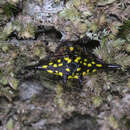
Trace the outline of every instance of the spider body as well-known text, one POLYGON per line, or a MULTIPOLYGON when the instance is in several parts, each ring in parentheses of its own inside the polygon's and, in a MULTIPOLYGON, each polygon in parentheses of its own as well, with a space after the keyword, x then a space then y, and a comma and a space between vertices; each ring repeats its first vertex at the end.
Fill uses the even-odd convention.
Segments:
POLYGON ((89 74, 98 71, 96 70, 111 68, 120 68, 120 65, 108 64, 107 64, 100 60, 94 55, 90 52, 92 51, 87 50, 83 47, 80 47, 80 45, 76 44, 75 45, 70 43, 67 44, 63 44, 65 45, 59 47, 56 51, 56 54, 45 63, 40 63, 36 65, 32 66, 28 66, 24 68, 29 69, 42 70, 48 72, 48 73, 56 75, 62 77, 66 83, 66 80, 71 79, 77 79, 80 81, 82 81, 83 77, 89 74))

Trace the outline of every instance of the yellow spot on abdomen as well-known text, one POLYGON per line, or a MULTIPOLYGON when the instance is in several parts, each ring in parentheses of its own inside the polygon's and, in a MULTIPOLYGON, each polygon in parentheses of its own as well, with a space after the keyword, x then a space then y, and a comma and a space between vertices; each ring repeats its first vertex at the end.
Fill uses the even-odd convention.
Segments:
POLYGON ((60 63, 61 61, 61 59, 58 59, 57 62, 60 63))
POLYGON ((54 63, 50 62, 49 65, 52 65, 54 63))
POLYGON ((67 63, 71 63, 71 59, 70 58, 67 62, 67 63))
POLYGON ((80 71, 81 69, 82 68, 77 68, 77 71, 80 71))
POLYGON ((71 59, 69 57, 65 57, 64 60, 68 62, 66 63, 71 63, 71 59))
POLYGON ((57 64, 55 64, 52 66, 56 68, 57 66, 57 64))
POLYGON ((58 73, 60 74, 58 75, 63 76, 63 73, 61 72, 58 73))
POLYGON ((76 75, 72 78, 78 79, 80 78, 76 75))
POLYGON ((46 69, 48 66, 47 65, 43 65, 42 68, 46 69))
POLYGON ((96 64, 97 67, 102 67, 102 64, 96 64))
POLYGON ((48 73, 53 73, 53 71, 51 70, 47 70, 48 73))
POLYGON ((96 72, 96 69, 93 69, 92 72, 96 72))
POLYGON ((71 79, 73 77, 70 75, 69 74, 68 79, 71 79))
POLYGON ((87 62, 87 59, 84 59, 85 62, 87 62))
POLYGON ((64 65, 62 64, 64 63, 62 63, 58 64, 59 67, 64 65))
POLYGON ((73 61, 76 63, 78 63, 81 58, 82 57, 78 57, 73 61))
POLYGON ((86 72, 83 72, 82 75, 85 76, 86 74, 86 72))
POLYGON ((83 65, 86 66, 88 64, 84 62, 83 65))
POLYGON ((72 51, 74 50, 74 47, 69 47, 69 50, 72 51))
POLYGON ((70 69, 68 68, 65 69, 67 70, 65 71, 70 72, 70 69))
POLYGON ((69 57, 65 57, 64 60, 67 61, 69 60, 69 57))
POLYGON ((95 64, 94 60, 93 62, 92 60, 92 64, 95 64))
POLYGON ((93 66, 89 63, 88 66, 89 67, 93 66))
POLYGON ((58 71, 56 69, 55 74, 58 75, 59 75, 58 71))
POLYGON ((87 73, 89 73, 89 71, 91 70, 87 69, 87 73))
POLYGON ((78 60, 76 59, 73 61, 76 63, 78 63, 78 60))

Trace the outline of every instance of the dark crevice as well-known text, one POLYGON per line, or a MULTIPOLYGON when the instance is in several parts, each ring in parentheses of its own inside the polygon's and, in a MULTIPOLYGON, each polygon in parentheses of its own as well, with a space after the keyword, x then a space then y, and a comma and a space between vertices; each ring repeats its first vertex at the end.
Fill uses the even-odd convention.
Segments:
POLYGON ((89 40, 87 43, 86 47, 91 49, 95 49, 95 48, 100 46, 100 42, 97 40, 89 40))
POLYGON ((45 36, 48 36, 52 39, 56 39, 60 40, 62 38, 62 34, 57 30, 53 27, 52 27, 39 26, 38 25, 37 30, 35 34, 35 39, 36 39, 44 33, 45 33, 45 36))
POLYGON ((23 38, 18 36, 18 32, 17 31, 13 31, 8 37, 9 40, 10 38, 10 40, 14 38, 16 38, 18 40, 36 40, 40 37, 43 36, 44 33, 45 38, 46 36, 48 40, 48 38, 53 40, 54 38, 54 41, 59 40, 61 39, 62 35, 60 32, 53 27, 50 27, 38 26, 36 31, 35 34, 34 38, 23 38))
POLYGON ((45 42, 47 46, 48 43, 47 40, 51 39, 51 40, 56 42, 60 41, 65 45, 67 43, 72 43, 73 45, 76 44, 80 45, 82 47, 86 48, 87 50, 90 49, 90 50, 95 49, 95 48, 100 46, 100 42, 97 40, 92 40, 86 36, 85 36, 82 38, 75 41, 62 41, 61 40, 62 38, 62 33, 54 28, 55 27, 48 27, 42 26, 38 26, 36 31, 35 34, 34 38, 27 38, 29 39, 19 37, 18 34, 18 32, 16 31, 12 32, 8 37, 10 39, 16 38, 18 40, 35 40, 40 39, 40 37, 44 36, 44 39, 47 41, 45 42))

